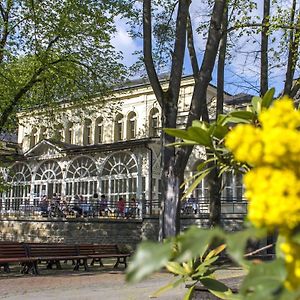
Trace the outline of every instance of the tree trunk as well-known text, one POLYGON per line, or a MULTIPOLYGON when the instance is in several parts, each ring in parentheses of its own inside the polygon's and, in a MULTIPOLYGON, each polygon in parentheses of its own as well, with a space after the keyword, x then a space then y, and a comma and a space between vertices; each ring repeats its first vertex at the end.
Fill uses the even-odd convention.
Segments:
POLYGON ((208 183, 208 189, 210 200, 209 205, 210 209, 209 218, 209 223, 210 227, 221 226, 221 193, 222 179, 219 175, 219 174, 218 170, 217 165, 209 174, 207 177, 208 183))
MULTIPOLYGON (((288 63, 287 65, 286 78, 284 89, 284 94, 289 95, 291 94, 293 83, 293 79, 297 62, 298 60, 298 51, 300 39, 300 31, 297 27, 297 29, 292 29, 294 24, 295 18, 296 4, 297 0, 293 0, 290 23, 291 27, 290 31, 289 44, 288 63)), ((297 24, 299 27, 300 23, 300 14, 299 12, 297 19, 297 24)))
POLYGON ((217 95, 216 116, 216 120, 219 114, 223 114, 224 98, 224 81, 225 63, 227 47, 227 38, 228 16, 228 4, 226 4, 223 20, 222 27, 222 32, 223 34, 220 43, 219 56, 218 61, 217 82, 217 95))
POLYGON ((260 95, 264 95, 268 90, 268 41, 269 43, 268 35, 270 11, 270 0, 264 0, 264 4, 263 19, 262 26, 263 24, 261 35, 261 68, 260 89, 260 95))

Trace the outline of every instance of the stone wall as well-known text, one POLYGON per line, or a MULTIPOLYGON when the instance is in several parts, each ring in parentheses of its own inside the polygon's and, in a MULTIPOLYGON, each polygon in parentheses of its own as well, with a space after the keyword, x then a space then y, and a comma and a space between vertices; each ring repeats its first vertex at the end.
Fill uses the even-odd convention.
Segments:
MULTIPOLYGON (((119 219, 109 220, 83 220, 73 219, 69 220, 19 219, 8 218, 0 220, 0 241, 48 242, 75 243, 115 243, 123 247, 131 250, 136 248, 137 244, 142 240, 157 240, 158 234, 158 218, 146 218, 143 220, 123 220, 119 219)), ((182 225, 182 230, 186 230, 189 226, 194 225, 201 227, 207 227, 207 219, 191 218, 183 218, 181 223, 182 225)), ((228 227, 238 229, 242 226, 242 220, 227 219, 222 222, 228 227)))

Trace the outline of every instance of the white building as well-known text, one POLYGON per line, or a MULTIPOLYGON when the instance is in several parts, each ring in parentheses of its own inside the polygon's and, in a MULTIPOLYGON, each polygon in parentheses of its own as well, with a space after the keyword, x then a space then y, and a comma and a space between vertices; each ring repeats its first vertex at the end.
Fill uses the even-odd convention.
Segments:
MULTIPOLYGON (((70 201, 75 195, 82 195, 87 201, 91 200, 94 194, 105 194, 112 205, 122 196, 128 201, 132 197, 158 204, 160 197, 160 133, 161 129, 160 120, 161 111, 149 83, 136 83, 126 87, 116 90, 114 94, 104 102, 96 99, 85 104, 80 108, 73 106, 69 103, 62 103, 61 109, 63 113, 49 121, 41 109, 25 114, 20 114, 19 118, 18 143, 20 147, 20 154, 5 174, 7 181, 12 185, 9 192, 3 193, 1 206, 1 210, 17 210, 24 204, 37 205, 44 194, 50 198, 56 193, 70 201)), ((193 90, 193 77, 184 77, 180 93, 178 127, 184 124, 188 113, 193 90)), ((229 175, 224 178, 224 189, 223 194, 227 200, 242 199, 242 184, 240 179, 229 175)), ((187 176, 195 170, 195 162, 201 158, 201 149, 195 149, 192 154, 187 169, 187 176)), ((195 197, 201 199, 206 197, 206 189, 204 181, 195 192, 195 197)), ((208 86, 207 98, 210 104, 215 99, 216 87, 208 86)))

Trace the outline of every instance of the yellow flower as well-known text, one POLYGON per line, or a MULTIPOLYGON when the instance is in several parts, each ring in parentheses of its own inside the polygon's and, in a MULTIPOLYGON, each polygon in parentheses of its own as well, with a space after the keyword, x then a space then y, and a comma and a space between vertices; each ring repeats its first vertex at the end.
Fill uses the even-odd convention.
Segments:
POLYGON ((285 284, 285 285, 288 289, 293 290, 300 287, 300 245, 290 241, 288 237, 286 243, 282 243, 281 242, 280 247, 285 256, 285 261, 288 274, 285 284))
POLYGON ((270 167, 261 167, 259 168, 254 168, 245 175, 244 181, 246 189, 245 197, 249 200, 248 217, 253 224, 258 227, 266 227, 271 230, 277 228, 281 231, 290 231, 300 224, 300 203, 299 199, 300 191, 300 180, 296 176, 294 172, 288 169, 274 169, 270 167))
POLYGON ((260 114, 259 119, 264 129, 267 130, 277 127, 282 127, 292 129, 297 129, 300 125, 300 112, 295 109, 292 100, 287 96, 285 96, 280 99, 276 100, 271 108, 265 110, 260 114))
POLYGON ((253 165, 260 163, 262 159, 263 147, 261 139, 261 133, 260 129, 256 128, 249 124, 238 125, 227 135, 225 143, 226 147, 231 150, 234 154, 236 159, 240 161, 247 162, 253 165))

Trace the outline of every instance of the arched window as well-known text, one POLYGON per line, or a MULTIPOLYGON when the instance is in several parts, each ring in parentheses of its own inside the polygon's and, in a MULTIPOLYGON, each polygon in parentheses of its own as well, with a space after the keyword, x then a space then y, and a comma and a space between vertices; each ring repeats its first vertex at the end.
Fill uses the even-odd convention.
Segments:
POLYGON ((92 144, 92 121, 89 119, 85 119, 84 123, 83 134, 83 145, 88 145, 92 144))
POLYGON ((35 146, 38 142, 38 133, 37 128, 33 128, 31 132, 30 139, 30 146, 31 148, 35 146))
POLYGON ((56 141, 63 141, 64 135, 63 125, 61 124, 56 124, 54 128, 54 133, 53 131, 52 139, 54 139, 56 141))
POLYGON ((115 122, 114 135, 114 139, 115 141, 119 141, 123 140, 124 136, 123 136, 124 134, 123 125, 124 127, 123 116, 122 114, 118 114, 116 117, 115 122))
POLYGON ((152 137, 158 137, 159 135, 159 112, 157 108, 152 108, 149 115, 149 136, 152 137))
POLYGON ((61 168, 57 162, 53 160, 49 160, 42 163, 38 168, 35 175, 34 182, 34 193, 35 205, 39 202, 41 196, 45 195, 49 198, 53 197, 54 193, 61 194, 62 181, 63 177, 61 168))
POLYGON ((103 168, 101 180, 101 192, 108 195, 109 199, 116 201, 121 196, 128 200, 132 196, 136 196, 137 190, 137 183, 138 169, 136 160, 133 154, 128 152, 119 152, 110 156, 105 163, 103 168))
POLYGON ((100 117, 96 119, 95 128, 95 135, 94 140, 96 144, 99 144, 103 142, 103 119, 104 118, 100 117))
POLYGON ((47 130, 45 126, 42 126, 40 130, 39 140, 42 140, 47 138, 47 133, 46 132, 47 130))
POLYGON ((74 144, 74 135, 73 124, 72 122, 68 122, 68 123, 65 129, 65 142, 70 144, 74 144))
POLYGON ((135 139, 136 137, 136 114, 135 112, 131 112, 128 114, 127 123, 127 139, 135 139))
POLYGON ((69 200, 75 195, 82 195, 86 199, 92 199, 93 194, 97 192, 97 169, 96 165, 92 159, 86 156, 82 156, 75 159, 70 165, 67 171, 66 182, 66 195, 69 200))
POLYGON ((12 210, 19 210, 21 204, 29 204, 30 191, 31 175, 31 171, 27 165, 23 163, 17 163, 9 169, 8 174, 7 181, 11 186, 10 190, 6 193, 5 209, 7 210, 11 209, 12 210))

